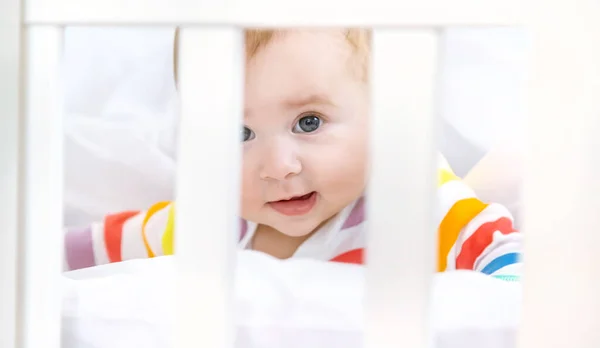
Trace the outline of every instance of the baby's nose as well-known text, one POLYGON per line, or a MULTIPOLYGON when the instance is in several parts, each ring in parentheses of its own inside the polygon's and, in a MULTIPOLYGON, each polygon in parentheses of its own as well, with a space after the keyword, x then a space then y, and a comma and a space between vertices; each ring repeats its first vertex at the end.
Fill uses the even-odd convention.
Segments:
POLYGON ((291 177, 300 173, 302 169, 302 165, 297 155, 296 151, 286 146, 272 146, 269 150, 265 151, 265 155, 263 158, 263 165, 261 169, 261 179, 266 180, 277 180, 279 181, 288 179, 291 177))

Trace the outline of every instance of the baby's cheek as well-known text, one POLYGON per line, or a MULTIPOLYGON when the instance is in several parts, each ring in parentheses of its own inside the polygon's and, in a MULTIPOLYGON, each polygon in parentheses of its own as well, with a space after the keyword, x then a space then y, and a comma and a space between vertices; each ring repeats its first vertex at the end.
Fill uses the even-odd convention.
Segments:
POLYGON ((361 195, 365 186, 368 158, 368 151, 366 139, 358 136, 352 140, 340 156, 338 164, 339 169, 338 172, 340 184, 348 186, 348 189, 354 193, 359 190, 361 195))
POLYGON ((258 202, 260 195, 260 186, 256 176, 252 174, 251 168, 244 163, 242 166, 241 181, 240 203, 241 207, 240 206, 242 217, 244 217, 249 214, 252 214, 253 211, 257 210, 258 202))
POLYGON ((341 202, 342 205, 349 203, 360 196, 364 190, 365 186, 367 150, 361 147, 348 148, 350 147, 343 147, 338 150, 330 152, 325 156, 323 156, 319 164, 320 168, 318 175, 323 191, 327 192, 341 202))
POLYGON ((255 194, 250 190, 252 189, 246 190, 242 189, 240 200, 240 217, 244 219, 255 221, 259 212, 261 206, 258 202, 255 194))
POLYGON ((366 141, 366 137, 361 137, 358 135, 347 140, 344 145, 337 154, 338 159, 336 164, 339 168, 340 174, 345 177, 355 177, 359 176, 363 177, 367 167, 368 159, 368 145, 366 141))

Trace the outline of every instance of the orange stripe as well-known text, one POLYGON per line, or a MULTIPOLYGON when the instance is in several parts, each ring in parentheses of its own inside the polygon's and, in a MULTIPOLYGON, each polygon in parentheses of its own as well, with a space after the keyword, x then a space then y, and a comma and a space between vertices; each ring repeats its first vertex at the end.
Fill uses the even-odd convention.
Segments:
POLYGON ((151 207, 147 212, 143 222, 142 229, 142 236, 145 247, 149 258, 152 258, 156 256, 150 246, 146 233, 146 226, 150 218, 157 212, 163 209, 168 206, 171 202, 159 202, 151 207))
POLYGON ((129 211, 106 216, 104 223, 104 238, 107 254, 110 262, 118 262, 122 261, 121 245, 122 241, 122 227, 127 220, 140 213, 137 211, 129 211))
POLYGON ((460 200, 452 206, 440 224, 438 232, 438 241, 439 245, 438 254, 438 272, 442 272, 446 270, 447 264, 447 256, 453 246, 456 242, 461 231, 470 221, 484 210, 488 206, 476 198, 468 198, 466 199, 460 200))

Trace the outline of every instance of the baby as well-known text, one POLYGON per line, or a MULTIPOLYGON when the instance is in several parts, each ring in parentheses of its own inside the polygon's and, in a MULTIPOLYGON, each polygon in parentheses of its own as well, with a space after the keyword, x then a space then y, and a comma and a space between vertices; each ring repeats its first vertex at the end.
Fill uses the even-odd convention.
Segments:
MULTIPOLYGON (((248 30, 245 37, 247 60, 245 86, 245 111, 241 145, 243 149, 240 248, 261 251, 278 258, 306 257, 330 261, 362 263, 366 232, 364 206, 368 149, 369 99, 368 94, 370 43, 370 34, 368 30, 353 29, 349 30, 292 30, 286 31, 248 30)), ((444 159, 439 157, 438 225, 438 271, 461 269, 474 270, 498 277, 518 277, 521 272, 521 235, 514 229, 510 213, 500 205, 483 203, 454 174, 444 159)), ((109 215, 101 222, 83 229, 68 231, 66 235, 66 259, 68 270, 138 258, 173 254, 173 203, 162 202, 143 212, 133 211, 109 215)))

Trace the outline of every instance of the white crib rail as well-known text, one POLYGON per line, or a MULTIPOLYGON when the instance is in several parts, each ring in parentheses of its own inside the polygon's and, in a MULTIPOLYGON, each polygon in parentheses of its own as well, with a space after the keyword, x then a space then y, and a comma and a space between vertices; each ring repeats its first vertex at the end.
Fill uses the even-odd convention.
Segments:
POLYGON ((531 72, 529 87, 529 146, 524 187, 525 205, 525 236, 526 240, 523 318, 520 347, 525 348, 535 347, 554 348, 564 347, 595 348, 600 346, 600 260, 598 256, 600 213, 600 2, 593 0, 563 1, 530 1, 529 22, 533 30, 531 72))
MULTIPOLYGON (((20 39, 21 1, 5 0, 0 6, 2 41, 0 107, 0 217, 4 223, 0 239, 0 343, 3 348, 59 347, 59 292, 57 281, 61 256, 61 183, 62 161, 59 92, 56 76, 61 30, 39 25, 91 24, 150 24, 229 25, 216 29, 185 28, 182 33, 181 78, 183 114, 177 193, 178 225, 176 245, 181 274, 179 292, 181 328, 176 346, 232 348, 231 277, 236 206, 238 201, 236 185, 240 159, 236 126, 241 114, 242 61, 241 38, 235 26, 367 26, 422 27, 417 31, 396 34, 389 30, 375 32, 375 56, 373 147, 374 180, 369 201, 371 234, 369 240, 366 347, 402 346, 421 348, 428 345, 427 290, 433 268, 432 227, 428 214, 434 181, 433 130, 434 74, 437 64, 436 27, 451 25, 509 25, 518 22, 518 1, 440 0, 418 1, 307 0, 301 1, 262 0, 218 2, 207 0, 147 1, 135 0, 25 0, 23 22, 30 27, 29 48, 21 57, 20 39), (203 231, 193 229, 199 211, 216 224, 203 231), (212 205, 203 206, 194 198, 208 194, 215 197, 212 205), (27 79, 19 79, 20 61, 27 62, 27 79), (228 116, 212 119, 210 135, 203 122, 214 114, 228 116), (412 250, 395 259, 407 244, 412 250), (386 145, 410 150, 392 152, 386 145), (231 155, 219 158, 216 149, 231 155), (402 201, 393 193, 404 193, 402 201), (389 210, 394 205, 407 209, 389 210), (211 169, 201 165, 210 161, 211 169), (397 56, 401 49, 409 53, 397 56)), ((533 129, 527 197, 527 245, 524 331, 521 336, 522 348, 579 346, 600 347, 600 328, 597 272, 600 267, 594 251, 600 191, 597 182, 600 166, 595 164, 596 131, 600 130, 595 96, 599 91, 599 9, 596 0, 575 0, 551 3, 552 12, 536 19, 539 58, 535 61, 533 121, 544 125, 533 129), (568 36, 572 40, 565 50, 552 40, 568 36), (550 76, 557 76, 568 89, 563 92, 550 76), (554 25, 556 18, 568 19, 566 26, 554 25), (557 196, 564 201, 551 204, 547 195, 557 196), (563 117, 568 117, 572 127, 563 127, 563 117), (548 249, 556 254, 565 258, 548 258, 548 249), (574 186, 557 186, 566 179, 574 186), (572 166, 572 172, 563 171, 564 166, 572 166), (542 143, 548 152, 539 151, 542 143)), ((547 10, 549 4, 529 1, 547 10)))
POLYGON ((518 23, 521 14, 518 0, 453 0, 449 1, 439 0, 401 1, 379 0, 330 0, 326 1, 316 0, 293 1, 261 0, 244 1, 240 0, 172 0, 168 1, 126 0, 27 0, 25 8, 25 21, 30 24, 103 24, 107 25, 124 24, 202 24, 269 27, 342 26, 350 27, 405 26, 478 25, 508 25, 518 23))
POLYGON ((21 63, 20 59, 21 21, 20 0, 7 0, 0 3, 0 69, 0 123, 0 219, 2 226, 0 233, 0 347, 16 348, 17 336, 16 316, 18 309, 17 285, 18 255, 17 251, 19 223, 18 215, 19 157, 20 126, 19 122, 20 106, 20 77, 21 63))
POLYGON ((176 347, 233 347, 234 339, 232 310, 235 245, 240 227, 237 211, 239 206, 239 175, 241 168, 240 126, 242 121, 244 51, 242 30, 233 27, 209 28, 182 28, 180 36, 180 87, 182 102, 176 197, 177 204, 176 243, 175 247, 180 275, 176 332, 176 347), (200 228, 198 221, 206 221, 200 228))
POLYGON ((38 347, 59 348, 60 334, 60 318, 62 297, 60 275, 63 268, 63 235, 62 231, 63 211, 62 207, 63 181, 63 163, 62 90, 59 77, 63 33, 62 28, 50 26, 29 27, 24 31, 26 35, 25 60, 27 69, 24 75, 24 80, 27 91, 24 101, 22 153, 22 161, 20 205, 21 213, 19 257, 20 262, 19 275, 19 317, 22 321, 20 329, 21 348, 34 348, 38 347))
POLYGON ((371 177, 367 202, 369 231, 367 247, 365 348, 406 347, 426 347, 430 345, 427 316, 431 277, 434 272, 436 237, 433 221, 434 175, 434 94, 437 65, 438 33, 433 29, 413 30, 401 30, 386 29, 373 32, 373 76, 371 84, 373 106, 371 140, 371 177))
POLYGON ((62 267, 62 154, 62 121, 59 67, 62 37, 62 30, 58 27, 37 27, 21 30, 19 2, 9 2, 10 7, 2 8, 2 31, 10 35, 0 37, 3 43, 2 56, 2 85, 0 101, 3 108, 0 118, 0 216, 3 226, 0 232, 0 273, 0 346, 30 348, 37 347, 60 348, 60 314, 62 297, 60 278, 62 267), (22 88, 27 89, 27 94, 21 94, 22 88))

